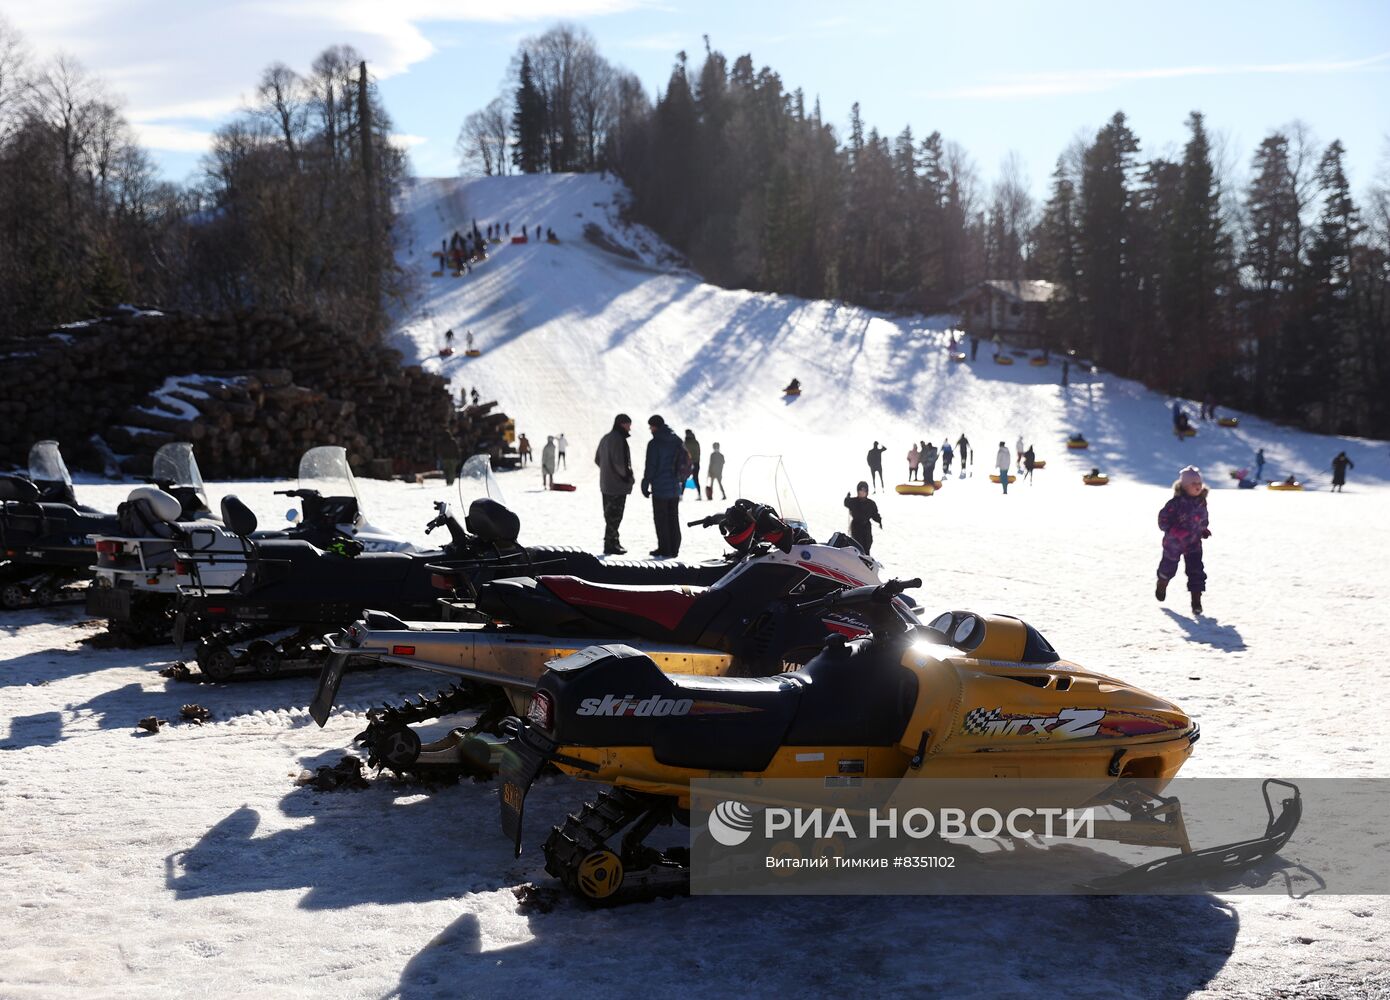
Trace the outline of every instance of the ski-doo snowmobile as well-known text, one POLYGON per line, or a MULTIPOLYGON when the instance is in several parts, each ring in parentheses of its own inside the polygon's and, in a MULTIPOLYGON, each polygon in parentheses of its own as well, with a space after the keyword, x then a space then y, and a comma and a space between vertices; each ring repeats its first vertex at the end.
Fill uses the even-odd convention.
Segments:
POLYGON ((0 607, 7 609, 47 605, 81 597, 65 588, 89 578, 98 556, 91 536, 117 529, 117 516, 78 504, 71 478, 56 441, 46 440, 35 443, 28 456, 28 477, 0 474, 0 607))
MULTIPOLYGON (((195 586, 217 590, 232 587, 247 573, 248 543, 207 512, 206 492, 190 444, 165 445, 155 456, 152 485, 135 488, 120 509, 121 532, 97 538, 98 574, 107 585, 90 593, 88 611, 112 619, 113 630, 151 642, 167 637, 174 623, 173 612, 181 588, 195 586)), ((252 539, 292 538, 327 546, 351 547, 352 551, 416 551, 410 541, 374 528, 365 519, 345 448, 325 445, 306 451, 299 462, 298 489, 276 492, 299 500, 303 511, 290 511, 288 529, 253 533, 252 539)))
POLYGON ((691 781, 717 775, 755 779, 807 778, 820 785, 843 780, 838 766, 850 760, 863 778, 901 782, 937 778, 1067 778, 1101 792, 1074 806, 1112 806, 1125 818, 1113 821, 1103 836, 1127 844, 1176 847, 1180 853, 1109 878, 1115 888, 1155 875, 1239 870, 1280 850, 1302 816, 1297 787, 1276 815, 1265 789, 1270 821, 1262 838, 1192 852, 1175 799, 1158 794, 1191 754, 1199 727, 1174 704, 1060 658, 1040 632, 1016 618, 952 611, 924 625, 894 599, 919 581, 896 581, 825 595, 802 610, 854 609, 873 623, 870 637, 834 637, 801 669, 771 677, 736 679, 666 673, 646 654, 624 645, 595 646, 553 662, 541 677, 524 718, 507 720, 500 795, 502 827, 520 853, 525 797, 535 778, 549 764, 577 778, 611 786, 552 831, 543 848, 547 871, 591 903, 612 904, 687 891, 688 855, 683 845, 662 852, 643 843, 659 825, 688 822, 691 781))
POLYGON ((508 713, 523 711, 547 662, 597 643, 619 640, 641 650, 665 671, 706 676, 765 676, 800 666, 819 650, 828 634, 855 636, 867 633, 869 625, 852 611, 829 609, 804 615, 796 607, 808 598, 881 581, 882 566, 846 535, 836 533, 826 545, 815 542, 805 531, 784 521, 769 507, 739 500, 722 513, 690 522, 688 526, 717 527, 739 558, 733 569, 710 586, 616 586, 560 575, 495 580, 477 586, 474 599, 478 622, 408 622, 373 610, 338 635, 324 637, 333 654, 323 671, 310 713, 321 726, 328 719, 347 663, 398 664, 445 675, 462 681, 430 700, 377 710, 359 741, 367 747, 369 765, 444 781, 478 769, 479 736, 508 713), (409 725, 479 707, 484 711, 475 725, 426 746, 409 725))
POLYGON ((524 547, 518 543, 520 519, 503 505, 486 454, 468 459, 458 481, 461 500, 479 490, 462 525, 444 502, 435 502, 436 515, 424 531, 445 527, 451 539, 444 547, 416 553, 331 551, 302 540, 254 540, 255 517, 233 497, 222 501, 228 527, 246 539, 247 574, 232 586, 214 587, 198 582, 184 588, 175 639, 181 640, 187 625, 198 623, 206 630, 195 657, 203 674, 216 681, 239 676, 271 676, 290 670, 318 669, 327 651, 321 640, 325 632, 349 625, 368 608, 416 620, 438 620, 469 602, 445 599, 451 593, 468 595, 488 579, 546 572, 561 573, 596 582, 708 585, 728 572, 733 562, 723 559, 702 564, 638 561, 606 561, 581 550, 549 547, 524 547))

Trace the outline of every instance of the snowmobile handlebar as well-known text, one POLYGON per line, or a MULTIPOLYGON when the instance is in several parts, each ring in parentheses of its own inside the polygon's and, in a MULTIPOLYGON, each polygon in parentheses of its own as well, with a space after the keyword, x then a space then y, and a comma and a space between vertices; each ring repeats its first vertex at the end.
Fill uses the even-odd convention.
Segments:
POLYGON ((710 527, 718 524, 726 517, 725 513, 721 513, 712 515, 702 519, 698 519, 687 522, 686 527, 710 527))
POLYGON ((300 489, 274 491, 274 495, 282 495, 297 498, 318 498, 322 495, 317 490, 305 488, 298 488, 300 489))
POLYGON ((880 585, 851 588, 831 593, 819 598, 797 605, 796 609, 803 612, 821 610, 836 606, 871 604, 887 604, 907 590, 921 587, 922 583, 921 577, 909 579, 892 579, 880 585))

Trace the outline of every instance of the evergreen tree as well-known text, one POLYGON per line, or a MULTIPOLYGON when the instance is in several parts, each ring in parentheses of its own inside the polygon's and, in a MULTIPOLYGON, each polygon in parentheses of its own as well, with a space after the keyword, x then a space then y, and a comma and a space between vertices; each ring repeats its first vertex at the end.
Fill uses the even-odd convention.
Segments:
POLYGON ((1134 209, 1129 180, 1140 145, 1120 111, 1098 131, 1095 141, 1084 153, 1080 206, 1083 292, 1089 316, 1090 351, 1101 365, 1125 373, 1131 372, 1132 322, 1135 317, 1136 284, 1133 255, 1134 209))
POLYGON ((537 173, 545 170, 546 105, 544 97, 536 85, 529 53, 523 52, 519 83, 515 95, 512 122, 513 143, 512 162, 522 173, 537 173))

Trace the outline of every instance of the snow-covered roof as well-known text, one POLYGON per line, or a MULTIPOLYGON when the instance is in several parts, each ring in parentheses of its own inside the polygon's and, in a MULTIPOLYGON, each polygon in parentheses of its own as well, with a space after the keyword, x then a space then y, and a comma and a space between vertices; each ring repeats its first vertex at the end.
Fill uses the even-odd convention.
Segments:
POLYGON ((993 290, 1011 301, 1022 303, 1046 303, 1054 297, 1057 287, 1054 283, 1042 280, 1026 280, 990 279, 981 282, 955 296, 951 301, 954 303, 971 297, 981 290, 993 290))

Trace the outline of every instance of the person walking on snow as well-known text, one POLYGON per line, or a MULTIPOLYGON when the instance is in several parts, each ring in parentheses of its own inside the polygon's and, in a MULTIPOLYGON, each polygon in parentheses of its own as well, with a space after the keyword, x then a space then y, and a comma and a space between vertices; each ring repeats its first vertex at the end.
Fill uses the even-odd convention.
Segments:
POLYGON ((1173 496, 1158 513, 1158 527, 1164 532, 1161 560, 1158 567, 1155 595, 1159 601, 1165 601, 1168 583, 1176 574, 1180 557, 1184 560, 1193 614, 1202 614, 1202 595, 1205 589, 1206 575, 1203 563, 1202 541, 1210 536, 1207 502, 1208 493, 1198 467, 1189 465, 1181 470, 1178 480, 1173 485, 1173 496))
POLYGON ((935 484, 935 473, 938 453, 934 444, 928 443, 921 457, 923 482, 930 484, 935 484))
POLYGON ((942 470, 943 478, 949 477, 954 453, 949 439, 944 440, 940 450, 940 454, 942 462, 942 470))
POLYGON ((1001 439, 996 457, 996 465, 999 469, 1000 482, 1003 488, 1003 493, 1007 494, 1008 481, 1011 467, 1011 457, 1006 442, 1001 439))
POLYGON ((1024 454, 1024 478, 1026 478, 1031 486, 1033 482, 1033 475, 1035 467, 1035 455, 1033 446, 1031 444, 1024 454))
POLYGON ((627 550, 620 544, 619 531, 627 499, 631 493, 635 482, 628 440, 631 428, 631 417, 620 412, 614 419, 612 429, 600 439, 594 461, 599 468, 601 501, 605 525, 604 555, 623 555, 627 550))
POLYGON ((1354 468, 1354 463, 1350 460, 1345 451, 1341 451, 1332 461, 1331 465, 1333 473, 1332 492, 1343 492, 1347 468, 1354 468))
POLYGON ((652 415, 648 423, 651 439, 648 443, 641 489, 643 497, 652 499, 657 548, 650 553, 655 558, 673 558, 678 555, 681 542, 678 505, 684 479, 681 472, 687 472, 689 459, 680 439, 660 415, 652 415))
POLYGON ((542 452, 543 489, 553 489, 556 457, 556 448, 554 436, 547 436, 547 440, 542 452))
POLYGON ((883 486, 882 459, 882 453, 888 449, 880 445, 878 441, 874 441, 872 447, 867 454, 867 462, 871 475, 870 483, 877 482, 879 486, 883 486))
POLYGON ((856 495, 852 496, 847 493, 843 501, 850 514, 850 535, 863 549, 867 555, 871 552, 873 538, 871 521, 876 521, 882 529, 883 523, 875 502, 869 498, 869 483, 860 480, 856 488, 856 495))
POLYGON ((562 431, 556 440, 557 446, 557 454, 559 466, 567 469, 566 453, 567 451, 567 438, 562 431))
POLYGON ((1020 435, 1016 443, 1016 456, 1019 473, 1023 472, 1023 459, 1025 451, 1025 443, 1023 437, 1020 435))
MULTIPOLYGON (((701 446, 690 429, 686 429, 683 444, 690 457, 692 469, 689 480, 697 495, 697 500, 701 497, 699 484, 700 468, 701 446)), ((681 485, 682 496, 685 488, 684 481, 681 485)))
POLYGON ((1265 456, 1262 448, 1257 450, 1255 462, 1256 466, 1254 477, 1256 484, 1262 480, 1262 471, 1265 464, 1265 456))
POLYGON ((532 461, 532 447, 525 433, 519 434, 518 445, 518 451, 521 461, 521 466, 524 467, 532 461))
POLYGON ((920 459, 920 454, 917 444, 913 443, 907 455, 908 466, 909 470, 909 482, 916 481, 920 459))
POLYGON ((966 471, 966 466, 970 459, 970 444, 963 431, 956 443, 956 447, 959 459, 960 477, 964 478, 966 471))
POLYGON ((711 453, 708 458, 707 469, 709 481, 705 495, 711 500, 714 484, 718 483, 721 494, 721 499, 727 500, 727 494, 722 482, 722 478, 725 462, 725 456, 720 450, 720 444, 715 442, 711 453))

